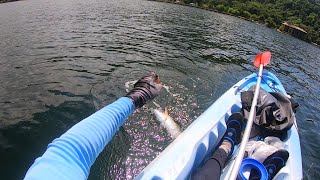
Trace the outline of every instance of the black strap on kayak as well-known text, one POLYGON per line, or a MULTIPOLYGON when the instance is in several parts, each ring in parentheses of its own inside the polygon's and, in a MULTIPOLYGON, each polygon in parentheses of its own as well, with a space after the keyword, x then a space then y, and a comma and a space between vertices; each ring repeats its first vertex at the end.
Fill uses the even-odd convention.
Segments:
MULTIPOLYGON (((273 135, 280 134, 277 136, 281 136, 291 128, 294 122, 294 112, 292 107, 293 105, 288 97, 281 93, 275 92, 267 92, 260 88, 259 95, 256 107, 256 113, 254 123, 264 130, 265 130, 267 134, 275 134, 273 135)), ((254 95, 253 88, 248 89, 250 90, 241 93, 242 107, 242 111, 245 118, 248 118, 251 106, 251 103, 254 95)))

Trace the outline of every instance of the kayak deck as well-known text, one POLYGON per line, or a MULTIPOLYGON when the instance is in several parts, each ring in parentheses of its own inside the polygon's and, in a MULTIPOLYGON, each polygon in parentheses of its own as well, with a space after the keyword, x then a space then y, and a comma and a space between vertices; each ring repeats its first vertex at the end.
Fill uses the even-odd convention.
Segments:
MULTIPOLYGON (((211 156, 217 145, 221 139, 225 132, 226 128, 225 120, 228 119, 231 114, 240 111, 241 107, 240 93, 247 90, 257 82, 257 74, 253 73, 240 81, 232 87, 226 92, 202 114, 176 139, 157 157, 135 178, 138 179, 187 179, 191 174, 196 169, 207 159, 211 156)), ((300 144, 296 122, 288 132, 288 137, 284 140, 285 148, 290 154, 289 158, 285 167, 278 173, 274 179, 302 179, 302 166, 300 144)), ((269 72, 264 72, 261 83, 261 88, 269 92, 280 92, 287 95, 283 86, 276 76, 269 72)), ((221 179, 225 179, 226 176, 234 157, 222 172, 221 179)), ((237 154, 234 151, 234 156, 237 154)))

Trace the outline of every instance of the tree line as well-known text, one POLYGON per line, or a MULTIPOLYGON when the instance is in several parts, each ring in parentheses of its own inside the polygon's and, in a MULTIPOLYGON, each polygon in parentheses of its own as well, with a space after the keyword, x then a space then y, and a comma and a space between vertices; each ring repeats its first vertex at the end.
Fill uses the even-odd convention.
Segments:
POLYGON ((236 0, 238 1, 232 0, 182 0, 179 2, 187 4, 194 3, 194 5, 206 9, 211 9, 220 12, 230 14, 241 17, 251 20, 257 21, 261 23, 265 23, 268 27, 273 28, 280 28, 281 24, 286 21, 302 28, 308 32, 308 36, 307 41, 316 43, 320 46, 320 0, 236 0))

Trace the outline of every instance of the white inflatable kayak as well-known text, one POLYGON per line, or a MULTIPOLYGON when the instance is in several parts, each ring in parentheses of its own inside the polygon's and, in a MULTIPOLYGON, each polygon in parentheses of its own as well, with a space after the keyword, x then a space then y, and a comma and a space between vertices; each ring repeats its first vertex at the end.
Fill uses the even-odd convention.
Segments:
MULTIPOLYGON (((241 107, 240 93, 247 90, 257 82, 257 73, 253 73, 237 83, 226 92, 201 115, 156 158, 135 178, 138 179, 188 179, 193 171, 196 169, 207 159, 211 156, 214 149, 221 139, 225 132, 226 128, 225 122, 232 113, 240 111, 241 107)), ((285 167, 282 168, 274 178, 275 179, 303 179, 300 143, 296 121, 288 132, 288 136, 283 142, 290 155, 285 167)), ((269 92, 280 92, 286 95, 287 94, 283 86, 277 77, 273 74, 269 72, 264 72, 262 77, 261 88, 269 92)), ((233 152, 234 156, 231 159, 221 175, 221 179, 225 179, 227 173, 234 159, 236 152, 233 152)))

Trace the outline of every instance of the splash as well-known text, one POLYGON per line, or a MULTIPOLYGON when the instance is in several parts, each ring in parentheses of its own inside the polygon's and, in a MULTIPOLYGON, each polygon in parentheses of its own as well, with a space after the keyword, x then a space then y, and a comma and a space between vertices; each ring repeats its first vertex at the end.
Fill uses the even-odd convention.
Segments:
MULTIPOLYGON (((170 115, 181 128, 182 131, 188 127, 200 112, 197 111, 199 107, 195 96, 192 92, 196 85, 197 81, 188 81, 192 83, 188 89, 186 86, 172 80, 168 81, 162 83, 162 89, 158 97, 157 97, 151 102, 145 105, 139 110, 136 111, 125 124, 124 126, 128 134, 132 139, 129 151, 126 157, 126 161, 124 162, 126 178, 129 179, 133 179, 145 167, 173 141, 170 134, 155 118, 153 115, 155 109, 167 109, 170 113, 170 115)), ((127 92, 131 89, 136 81, 129 81, 124 83, 127 92)))

